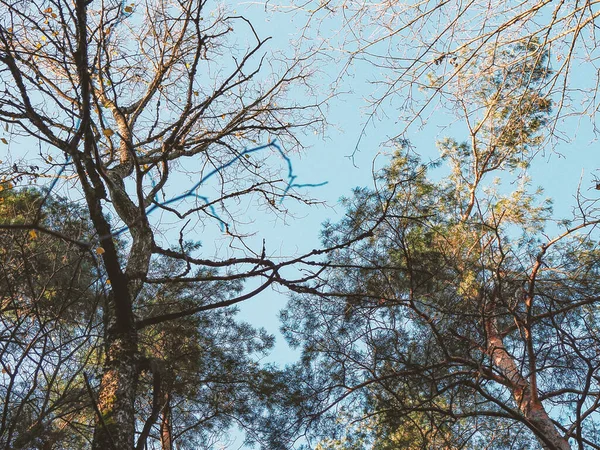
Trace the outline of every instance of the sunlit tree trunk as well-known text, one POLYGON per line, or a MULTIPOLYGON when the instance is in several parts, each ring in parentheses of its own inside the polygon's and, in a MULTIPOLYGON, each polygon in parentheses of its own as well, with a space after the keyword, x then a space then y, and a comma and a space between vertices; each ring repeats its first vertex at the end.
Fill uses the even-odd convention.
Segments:
POLYGON ((161 443, 161 450, 173 450, 172 433, 171 415, 170 394, 165 392, 164 398, 165 404, 162 410, 161 415, 161 425, 160 429, 161 443))
POLYGON ((520 411, 532 428, 543 449, 548 450, 570 450, 571 448, 567 440, 558 431, 538 397, 536 388, 522 374, 515 360, 506 349, 502 338, 495 323, 495 319, 488 317, 486 321, 486 329, 488 340, 488 354, 492 359, 493 364, 504 376, 508 380, 512 395, 520 411))

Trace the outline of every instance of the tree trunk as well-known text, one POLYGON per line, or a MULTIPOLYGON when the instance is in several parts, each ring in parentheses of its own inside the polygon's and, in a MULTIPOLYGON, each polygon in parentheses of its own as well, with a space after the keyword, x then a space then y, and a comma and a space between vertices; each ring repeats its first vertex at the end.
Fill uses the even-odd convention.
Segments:
POLYGON ((161 450, 173 450, 172 435, 171 418, 171 414, 170 395, 167 391, 164 396, 164 406, 161 413, 161 425, 160 429, 161 443, 161 450))
MULTIPOLYGON (((137 334, 134 330, 127 333, 117 333, 113 336, 108 336, 106 356, 97 407, 100 414, 95 426, 93 444, 93 450, 128 450, 134 447, 135 422, 134 407, 137 379, 137 370, 135 357, 137 349, 137 334)), ((112 334, 109 330, 108 335, 112 334)))
POLYGON ((520 411, 527 420, 541 445, 544 450, 571 450, 568 440, 559 433, 545 409, 528 380, 522 375, 513 357, 506 349, 493 319, 487 318, 486 323, 486 329, 488 336, 488 347, 487 352, 494 364, 509 382, 510 389, 520 411))

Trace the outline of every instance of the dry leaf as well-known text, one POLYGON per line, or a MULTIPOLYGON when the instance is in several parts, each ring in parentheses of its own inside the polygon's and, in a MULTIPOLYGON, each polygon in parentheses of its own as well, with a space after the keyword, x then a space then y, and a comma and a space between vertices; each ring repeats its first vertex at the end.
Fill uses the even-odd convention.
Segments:
POLYGON ((38 236, 36 230, 30 230, 29 232, 29 236, 31 240, 37 239, 38 236))
POLYGON ((96 253, 96 254, 101 255, 105 253, 105 251, 103 247, 99 247, 95 249, 96 253))
POLYGON ((108 128, 106 129, 104 129, 103 132, 104 136, 109 137, 109 138, 114 135, 114 131, 112 129, 108 128))
POLYGON ((0 138, 0 141, 5 144, 7 145, 8 143, 8 141, 4 138, 0 138))

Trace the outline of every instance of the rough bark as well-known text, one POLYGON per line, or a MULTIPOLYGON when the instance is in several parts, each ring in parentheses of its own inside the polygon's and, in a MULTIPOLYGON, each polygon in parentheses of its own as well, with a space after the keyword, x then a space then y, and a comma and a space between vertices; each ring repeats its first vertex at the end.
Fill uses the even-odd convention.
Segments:
POLYGON ((503 375, 507 381, 515 401, 520 411, 526 419, 544 450, 571 450, 567 439, 560 434, 537 396, 536 388, 523 376, 514 358, 507 350, 493 318, 486 318, 486 329, 488 341, 487 351, 494 365, 503 375))
POLYGON ((101 416, 96 424, 92 450, 123 449, 132 449, 134 445, 135 424, 134 417, 134 404, 136 392, 137 372, 135 357, 137 349, 137 337, 135 332, 129 333, 109 333, 109 339, 98 401, 98 409, 101 416))
MULTIPOLYGON (((98 406, 101 416, 96 424, 94 436, 93 450, 104 450, 108 448, 125 449, 134 449, 135 417, 134 406, 139 370, 137 362, 138 356, 138 338, 133 311, 133 301, 140 291, 143 278, 148 270, 152 245, 152 236, 147 220, 129 199, 124 199, 124 186, 113 183, 109 188, 113 204, 120 217, 129 225, 133 239, 132 247, 129 253, 126 271, 123 274, 117 253, 106 249, 103 257, 105 266, 111 280, 112 292, 108 302, 111 307, 103 313, 109 316, 109 323, 105 330, 106 354, 99 396, 98 406)), ((107 241, 113 240, 107 223, 104 234, 99 228, 100 235, 107 236, 107 241)), ((112 243, 107 243, 107 247, 113 247, 112 243)))
MULTIPOLYGON (((83 164, 79 158, 74 158, 80 180, 83 186, 92 221, 100 237, 100 243, 104 251, 102 255, 103 263, 110 282, 111 289, 103 313, 105 317, 105 359, 96 408, 99 414, 96 421, 92 446, 93 450, 122 449, 133 449, 135 426, 134 403, 138 373, 136 359, 138 351, 137 344, 137 334, 132 307, 133 303, 128 278, 121 268, 119 255, 112 237, 110 226, 103 214, 98 191, 94 186, 98 184, 98 175, 91 163, 83 164)), ((91 139, 86 136, 86 145, 91 139)))
POLYGON ((170 395, 167 391, 164 395, 164 406, 161 412, 161 424, 160 428, 161 446, 161 450, 173 450, 172 434, 171 415, 170 395))

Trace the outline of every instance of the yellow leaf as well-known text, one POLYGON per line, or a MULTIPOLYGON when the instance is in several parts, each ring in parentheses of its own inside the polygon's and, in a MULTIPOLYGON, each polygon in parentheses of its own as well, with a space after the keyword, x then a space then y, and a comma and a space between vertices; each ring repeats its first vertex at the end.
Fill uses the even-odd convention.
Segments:
POLYGON ((106 282, 107 285, 111 285, 111 280, 109 279, 107 279, 106 282))
POLYGON ((104 136, 109 137, 109 138, 114 135, 114 131, 112 129, 108 128, 106 129, 104 129, 103 132, 104 136))
POLYGON ((8 141, 4 138, 0 138, 0 141, 5 144, 7 145, 8 143, 8 141))
POLYGON ((45 10, 46 13, 52 13, 53 9, 51 7, 47 7, 45 10))
POLYGON ((227 118, 226 117, 226 115, 224 114, 220 117, 223 119, 227 118))
POLYGON ((105 253, 105 251, 103 247, 99 247, 95 249, 96 253, 96 254, 101 255, 105 253))
POLYGON ((124 10, 126 13, 130 13, 134 10, 133 9, 131 6, 126 6, 124 9, 124 10))
POLYGON ((34 240, 38 238, 36 230, 31 230, 30 229, 29 234, 30 239, 34 240))

